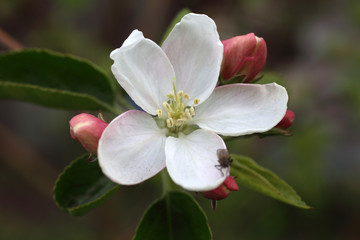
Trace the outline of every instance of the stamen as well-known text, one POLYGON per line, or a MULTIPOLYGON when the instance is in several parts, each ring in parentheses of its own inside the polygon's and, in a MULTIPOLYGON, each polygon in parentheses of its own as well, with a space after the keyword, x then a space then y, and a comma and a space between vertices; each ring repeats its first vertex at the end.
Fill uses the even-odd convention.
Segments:
POLYGON ((165 96, 168 98, 173 100, 174 98, 174 97, 173 93, 169 93, 165 96))
POLYGON ((193 117, 195 114, 195 112, 194 107, 190 107, 190 113, 193 117))
POLYGON ((169 103, 165 102, 163 102, 163 106, 168 113, 169 114, 170 113, 174 113, 174 111, 171 107, 169 103))
POLYGON ((184 120, 182 119, 177 119, 176 122, 175 126, 176 125, 177 126, 181 126, 184 122, 184 120))
POLYGON ((158 117, 161 118, 162 116, 162 110, 161 109, 157 109, 156 112, 158 117))
POLYGON ((175 132, 179 131, 186 121, 191 120, 195 114, 194 105, 198 105, 200 101, 199 97, 194 99, 194 104, 192 105, 187 104, 187 102, 190 98, 189 94, 184 92, 183 90, 177 91, 175 84, 175 78, 173 78, 173 93, 169 93, 165 96, 168 98, 168 101, 163 102, 163 107, 164 113, 160 109, 156 110, 158 117, 165 115, 166 121, 166 125, 170 130, 175 132))
POLYGON ((189 108, 188 108, 186 109, 185 110, 185 116, 188 118, 186 119, 192 120, 192 116, 191 116, 189 108))
POLYGON ((172 118, 168 118, 166 121, 167 125, 168 128, 172 128, 174 126, 174 122, 172 118))

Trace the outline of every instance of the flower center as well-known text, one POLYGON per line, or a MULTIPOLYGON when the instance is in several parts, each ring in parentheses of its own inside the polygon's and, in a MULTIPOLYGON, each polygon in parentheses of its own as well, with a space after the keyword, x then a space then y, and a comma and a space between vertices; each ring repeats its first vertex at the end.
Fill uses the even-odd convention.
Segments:
POLYGON ((157 109, 157 114, 159 118, 165 119, 167 128, 172 132, 177 132, 184 126, 187 121, 191 120, 195 114, 195 110, 194 106, 200 103, 200 98, 195 98, 192 106, 186 104, 190 98, 189 94, 185 93, 181 90, 182 91, 177 91, 175 85, 175 77, 173 80, 173 92, 166 95, 168 99, 167 101, 163 102, 164 113, 161 109, 157 109))

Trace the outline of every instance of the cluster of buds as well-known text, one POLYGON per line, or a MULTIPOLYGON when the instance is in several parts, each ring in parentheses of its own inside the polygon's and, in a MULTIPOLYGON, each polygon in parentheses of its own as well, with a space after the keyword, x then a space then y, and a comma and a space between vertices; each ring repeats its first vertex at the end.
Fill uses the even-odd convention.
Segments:
POLYGON ((221 74, 223 81, 227 81, 234 77, 239 76, 243 76, 243 82, 247 83, 253 80, 261 70, 265 63, 267 55, 267 49, 266 44, 263 38, 256 37, 254 33, 249 33, 249 34, 238 36, 222 41, 224 48, 223 61, 222 65, 221 74))
POLYGON ((93 154, 97 154, 98 144, 100 138, 105 128, 107 127, 108 123, 107 123, 101 119, 102 117, 100 113, 98 117, 85 113, 81 113, 73 117, 69 122, 70 126, 70 133, 73 139, 79 141, 82 145, 89 153, 93 154))

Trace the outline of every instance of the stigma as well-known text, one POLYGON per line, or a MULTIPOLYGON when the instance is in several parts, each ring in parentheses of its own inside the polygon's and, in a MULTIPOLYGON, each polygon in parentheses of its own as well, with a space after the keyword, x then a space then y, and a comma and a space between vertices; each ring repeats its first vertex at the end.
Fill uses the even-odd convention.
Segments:
POLYGON ((190 99, 189 94, 182 91, 176 91, 175 82, 175 78, 173 78, 173 92, 166 95, 167 101, 163 102, 163 109, 158 109, 156 110, 158 118, 161 118, 165 120, 166 126, 170 131, 175 132, 181 129, 181 127, 185 125, 187 121, 192 120, 195 115, 195 105, 200 104, 200 99, 196 97, 191 105, 187 104, 190 99))

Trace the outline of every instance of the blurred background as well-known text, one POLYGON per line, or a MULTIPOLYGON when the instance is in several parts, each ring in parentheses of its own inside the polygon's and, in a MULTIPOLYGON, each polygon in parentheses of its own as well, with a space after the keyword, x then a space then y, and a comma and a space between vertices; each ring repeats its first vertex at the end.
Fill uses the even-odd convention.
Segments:
MULTIPOLYGON (((178 1, 156 0, 130 0, 126 1, 110 0, 0 0, 0 29, 16 39, 21 46, 46 48, 87 58, 99 65, 111 76, 109 53, 121 45, 134 28, 141 30, 145 36, 158 42, 172 19, 181 8, 187 7, 193 12, 207 14, 216 21, 221 40, 251 32, 267 40, 268 56, 264 71, 276 72, 281 78, 289 93, 289 108, 295 112, 296 118, 292 127, 293 137, 245 138, 232 143, 230 151, 250 156, 260 164, 272 170, 292 186, 307 204, 314 206, 312 210, 298 209, 240 187, 240 192, 234 192, 226 199, 219 202, 216 212, 212 211, 209 200, 195 196, 207 214, 215 239, 360 239, 360 36, 360 0, 311 0, 297 1, 275 0, 207 0, 188 0, 178 1)), ((11 101, 0 101, 0 239, 87 239, 131 239, 142 214, 149 204, 160 196, 160 187, 157 183, 158 177, 137 186, 123 187, 105 204, 82 217, 73 217, 59 209, 52 199, 52 188, 58 175, 66 165, 84 152, 80 144, 70 138, 68 120, 79 112, 50 109, 27 103, 11 101)), ((0 43, 0 52, 9 51, 8 47, 0 43)))

